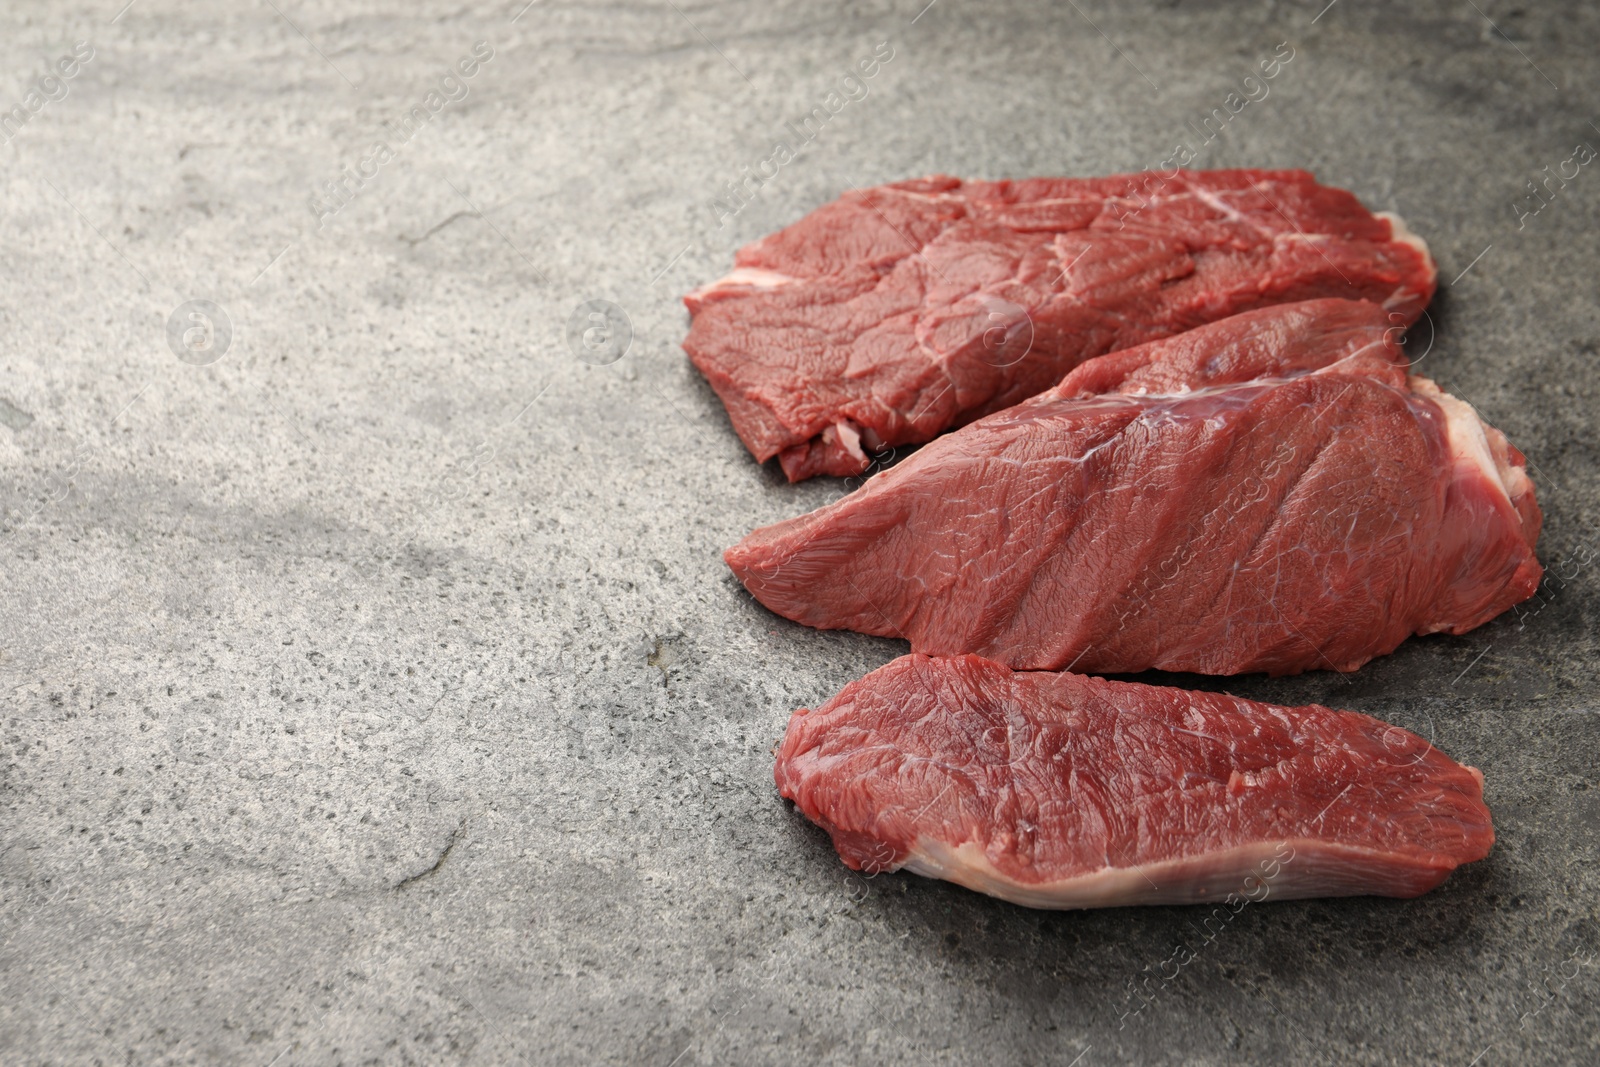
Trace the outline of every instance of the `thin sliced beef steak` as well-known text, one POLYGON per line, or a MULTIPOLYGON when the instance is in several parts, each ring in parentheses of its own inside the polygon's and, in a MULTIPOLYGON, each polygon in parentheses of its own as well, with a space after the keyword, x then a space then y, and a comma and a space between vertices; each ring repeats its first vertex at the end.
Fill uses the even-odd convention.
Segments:
POLYGON ((759 461, 778 455, 790 480, 864 471, 870 450, 930 440, 941 432, 1046 390, 1084 359, 1167 336, 1255 307, 1319 297, 1366 299, 1382 304, 1402 327, 1417 318, 1434 291, 1434 266, 1425 246, 1394 217, 1369 213, 1351 193, 1319 185, 1304 171, 1237 170, 971 183, 940 176, 850 192, 791 226, 740 250, 733 273, 685 298, 694 320, 683 346, 725 403, 737 432, 759 461))
POLYGON ((873 873, 904 868, 1032 907, 1067 908, 1352 895, 1417 896, 1441 883, 1458 865, 1484 858, 1495 839, 1478 770, 1458 765, 1413 734, 1360 714, 1317 706, 1287 708, 1227 696, 1050 672, 1016 672, 976 656, 935 659, 911 654, 852 683, 821 708, 793 713, 774 771, 780 793, 831 835, 846 865, 873 873))
POLYGON ((1534 553, 1541 518, 1521 454, 1463 403, 1406 371, 1381 307, 1327 299, 1259 310, 1084 365, 1050 391, 941 438, 828 507, 755 531, 724 557, 754 597, 778 613, 808 625, 910 639, 913 651, 936 655, 977 653, 1018 668, 1120 673, 1154 668, 1215 674, 1354 669, 1415 633, 1469 631, 1534 593, 1542 573, 1534 553))

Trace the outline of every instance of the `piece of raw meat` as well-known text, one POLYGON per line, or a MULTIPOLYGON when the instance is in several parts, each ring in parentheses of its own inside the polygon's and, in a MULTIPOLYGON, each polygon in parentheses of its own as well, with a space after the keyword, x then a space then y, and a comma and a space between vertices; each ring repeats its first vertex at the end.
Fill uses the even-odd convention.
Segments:
POLYGON ((1262 309, 1086 364, 1050 391, 936 440, 842 499, 801 517, 756 530, 724 555, 729 566, 760 603, 805 625, 910 639, 913 651, 937 655, 978 653, 1016 668, 1121 673, 1156 668, 1214 674, 1354 669, 1414 634, 1468 631, 1533 594, 1543 573, 1534 553, 1541 518, 1521 454, 1466 404, 1407 372, 1383 308, 1328 299, 1262 309))
POLYGON ((1016 672, 976 656, 936 659, 910 654, 852 683, 820 709, 795 711, 779 751, 775 772, 779 792, 830 834, 846 865, 872 874, 904 868, 1032 907, 1069 908, 1353 895, 1417 896, 1440 884, 1458 865, 1484 858, 1495 840, 1478 770, 1458 765, 1415 735, 1361 714, 1318 706, 1288 708, 1227 696, 1051 672, 1016 672))
POLYGON ((1394 216, 1369 213, 1351 193, 1320 185, 1305 171, 1233 170, 971 183, 940 176, 848 192, 798 222, 738 251, 733 273, 685 297, 694 321, 683 346, 720 396, 740 437, 759 461, 778 455, 791 482, 819 474, 850 475, 866 469, 871 451, 918 442, 1047 389, 1084 359, 1167 336, 1253 308, 1321 296, 1372 300, 1394 314, 1388 325, 1405 326, 1417 318, 1435 290, 1435 268, 1424 244, 1394 216))

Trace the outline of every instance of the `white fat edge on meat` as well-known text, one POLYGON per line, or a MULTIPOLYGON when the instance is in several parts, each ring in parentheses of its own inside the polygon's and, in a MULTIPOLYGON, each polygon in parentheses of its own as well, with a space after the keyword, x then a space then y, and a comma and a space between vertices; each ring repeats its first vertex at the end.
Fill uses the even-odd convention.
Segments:
MULTIPOLYGON (((1387 221, 1391 229, 1391 241, 1410 246, 1419 253, 1427 272, 1427 284, 1432 286, 1437 276, 1437 267, 1425 240, 1409 228, 1403 218, 1395 212, 1376 212, 1375 217, 1387 221)), ((1389 308, 1414 300, 1421 294, 1403 284, 1394 290, 1382 305, 1389 308)))
POLYGON ((759 268, 741 267, 718 279, 701 287, 690 294, 690 298, 702 298, 713 293, 730 289, 743 289, 772 290, 795 281, 795 277, 779 272, 759 268))
POLYGON ((1137 905, 1215 903, 1232 896, 1245 900, 1263 884, 1267 887, 1258 900, 1368 894, 1376 888, 1369 872, 1396 875, 1408 866, 1419 872, 1437 870, 1437 866, 1380 850, 1304 838, 1257 842, 1199 855, 1129 867, 1110 867, 1051 882, 1023 883, 997 870, 977 843, 968 841, 956 846, 919 837, 901 868, 1029 907, 1060 910, 1137 905))
POLYGON ((1410 245, 1420 254, 1427 268, 1430 283, 1436 278, 1437 269, 1429 247, 1423 238, 1411 230, 1403 218, 1395 212, 1382 211, 1374 213, 1375 217, 1387 221, 1391 228, 1391 240, 1395 242, 1410 245))
POLYGON ((1446 433, 1452 457, 1456 464, 1478 470, 1493 484, 1498 487, 1509 503, 1513 505, 1529 491, 1531 484, 1524 468, 1510 464, 1502 435, 1492 427, 1487 427, 1470 404, 1443 391, 1431 379, 1411 375, 1408 382, 1413 392, 1433 401, 1446 416, 1446 433), (1489 433, 1499 438, 1499 448, 1490 443, 1489 433))
POLYGON ((841 419, 832 425, 825 428, 820 435, 824 444, 839 443, 849 455, 864 463, 869 461, 861 446, 861 433, 854 423, 847 419, 841 419))

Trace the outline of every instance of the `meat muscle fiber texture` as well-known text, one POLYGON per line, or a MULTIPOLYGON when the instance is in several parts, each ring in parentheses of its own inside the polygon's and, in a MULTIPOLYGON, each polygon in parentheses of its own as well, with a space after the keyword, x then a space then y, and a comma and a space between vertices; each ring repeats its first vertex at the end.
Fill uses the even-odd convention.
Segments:
POLYGON ((1287 708, 1226 696, 1051 672, 1016 672, 976 656, 935 659, 910 654, 852 683, 821 708, 793 713, 774 771, 780 793, 829 833, 847 866, 875 873, 903 868, 1032 907, 1069 908, 1354 895, 1417 896, 1440 884, 1458 865, 1484 858, 1495 839, 1478 770, 1456 764, 1416 735, 1357 713, 1318 706, 1287 708))
POLYGON ((1417 318, 1435 290, 1435 268, 1425 246, 1394 216, 1372 214, 1350 193, 1320 185, 1305 171, 1226 170, 1097 178, 970 182, 939 176, 854 191, 737 253, 735 271, 685 298, 694 320, 683 347, 720 396, 741 439, 759 461, 778 456, 791 482, 818 474, 851 475, 866 469, 871 451, 918 442, 1047 389, 1084 359, 1167 336, 1255 307, 1319 297, 1365 299, 1381 304, 1401 327, 1417 318))
POLYGON ((777 613, 808 625, 906 638, 917 653, 983 655, 1015 668, 1130 673, 1152 668, 1213 674, 1354 669, 1416 633, 1466 632, 1533 594, 1543 573, 1534 553, 1541 518, 1521 454, 1469 407, 1422 378, 1409 376, 1382 307, 1327 299, 1262 309, 1083 365, 1048 392, 944 436, 829 506, 753 532, 724 557, 753 596, 777 613))

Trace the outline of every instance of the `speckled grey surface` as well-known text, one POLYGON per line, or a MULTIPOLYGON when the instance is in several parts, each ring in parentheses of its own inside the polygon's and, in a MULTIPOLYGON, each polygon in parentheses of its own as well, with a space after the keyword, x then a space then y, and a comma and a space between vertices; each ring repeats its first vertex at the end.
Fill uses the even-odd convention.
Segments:
POLYGON ((6 3, 0 15, 0 110, 23 109, 0 150, 0 515, 0 700, 0 1063, 1048 1064, 1597 1063, 1600 700, 1594 632, 1600 583, 1596 450, 1600 172, 1589 165, 1518 222, 1526 182, 1595 143, 1598 11, 1586 4, 1204 3, 894 4, 412 3, 6 3), (789 714, 902 651, 895 642, 804 631, 764 612, 729 580, 718 554, 747 530, 837 496, 838 481, 790 487, 751 463, 682 353, 682 292, 726 270, 734 248, 856 185, 939 171, 982 177, 1113 172, 1158 164, 1283 41, 1295 57, 1196 159, 1196 165, 1301 165, 1408 219, 1434 246, 1444 283, 1423 368, 1505 430, 1532 458, 1548 523, 1541 553, 1555 576, 1532 607, 1463 637, 1419 639, 1355 675, 1209 682, 1255 698, 1352 706, 1410 726, 1484 771, 1500 837, 1494 854, 1423 899, 1253 904, 1208 939, 1191 909, 1040 915, 907 875, 859 878, 773 793, 769 753, 789 714), (894 55, 739 212, 712 203, 883 41, 894 55), (568 317, 587 299, 614 300, 632 320, 632 345, 619 361, 579 360, 565 339, 568 317), (232 329, 190 339, 170 348, 167 318, 189 300, 213 300, 232 329), (494 52, 460 92, 442 76, 481 40, 494 52), (440 109, 407 138, 383 128, 438 90, 440 109), (37 83, 81 39, 94 51, 68 81, 37 83))

